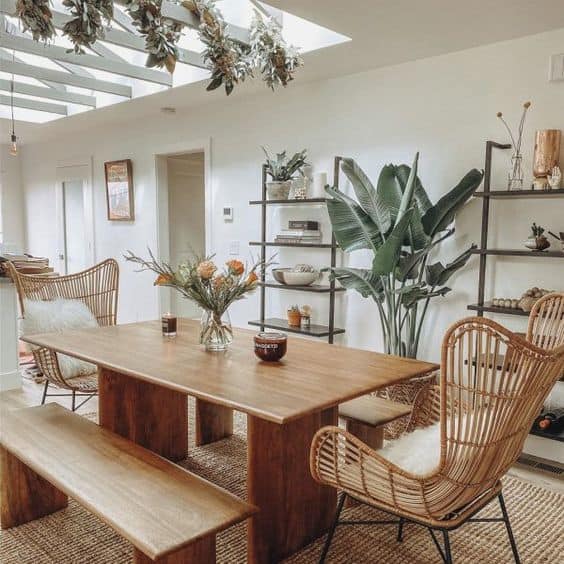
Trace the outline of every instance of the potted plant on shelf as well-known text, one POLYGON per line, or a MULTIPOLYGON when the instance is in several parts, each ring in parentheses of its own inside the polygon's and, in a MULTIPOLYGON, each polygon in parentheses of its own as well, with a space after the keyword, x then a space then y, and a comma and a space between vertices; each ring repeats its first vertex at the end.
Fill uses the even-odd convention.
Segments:
POLYGON ((302 169, 306 163, 307 153, 305 149, 300 152, 296 153, 289 159, 285 151, 276 154, 276 158, 273 158, 263 146, 262 148, 266 157, 266 173, 272 180, 266 183, 267 193, 268 199, 275 200, 284 200, 288 199, 292 185, 292 181, 296 174, 303 174, 302 169))
POLYGON ((527 248, 533 251, 543 251, 549 248, 551 245, 546 236, 544 235, 545 229, 533 222, 531 229, 531 234, 524 244, 527 248))
POLYGON ((207 351, 225 351, 232 341, 233 335, 228 309, 233 302, 244 298, 246 294, 256 289, 260 272, 272 263, 259 261, 248 268, 239 260, 228 260, 221 272, 213 261, 213 257, 197 257, 180 264, 175 271, 167 262, 158 261, 149 249, 149 260, 136 256, 129 250, 125 256, 126 260, 140 265, 140 271, 150 270, 157 274, 155 285, 173 288, 203 309, 200 331, 200 343, 204 345, 207 351))
MULTIPOLYGON (((405 165, 386 165, 381 172, 375 189, 368 177, 353 159, 342 159, 341 169, 350 181, 356 198, 351 198, 336 187, 325 187, 328 197, 327 206, 336 240, 343 251, 348 252, 364 249, 371 250, 372 263, 370 268, 337 267, 325 269, 333 280, 338 280, 344 287, 358 291, 362 296, 374 300, 378 309, 385 349, 388 354, 416 358, 427 312, 431 301, 448 293, 451 289, 446 285, 452 275, 467 263, 474 245, 446 264, 435 258, 441 242, 454 234, 453 222, 456 214, 478 188, 483 178, 483 172, 473 169, 464 176, 458 184, 433 205, 417 175, 418 153, 412 167, 405 165)), ((414 387, 408 397, 400 389, 388 394, 398 400, 413 400, 418 388, 414 387)))

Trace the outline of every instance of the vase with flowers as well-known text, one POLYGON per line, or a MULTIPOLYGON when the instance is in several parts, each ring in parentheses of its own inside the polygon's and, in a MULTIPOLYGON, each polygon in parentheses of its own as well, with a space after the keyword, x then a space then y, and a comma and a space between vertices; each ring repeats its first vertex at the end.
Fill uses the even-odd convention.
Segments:
POLYGON ((523 158, 521 150, 522 144, 523 134, 526 116, 532 102, 528 101, 523 104, 523 109, 516 136, 505 119, 502 112, 498 112, 497 116, 503 124, 510 136, 513 152, 511 159, 511 166, 508 172, 507 190, 523 190, 523 168, 522 164, 523 158))
POLYGON ((203 312, 200 327, 200 342, 207 351, 219 352, 227 350, 234 337, 228 310, 229 306, 235 301, 242 299, 257 288, 260 272, 271 264, 260 261, 249 267, 238 260, 228 260, 222 269, 218 268, 212 257, 195 257, 182 263, 175 269, 165 262, 157 260, 149 249, 149 259, 144 259, 128 251, 124 258, 141 266, 140 271, 151 270, 157 275, 154 285, 173 288, 202 308, 203 312))

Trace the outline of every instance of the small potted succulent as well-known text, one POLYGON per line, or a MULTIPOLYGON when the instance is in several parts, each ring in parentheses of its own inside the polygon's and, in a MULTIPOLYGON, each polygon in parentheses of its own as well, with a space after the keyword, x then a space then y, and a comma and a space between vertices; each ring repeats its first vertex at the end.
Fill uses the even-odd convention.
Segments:
POLYGON ((296 304, 288 308, 287 313, 288 325, 291 327, 300 327, 301 323, 301 315, 299 307, 296 304))
POLYGON ((547 238, 544 234, 545 230, 540 226, 535 223, 533 223, 531 227, 532 232, 529 238, 525 242, 525 246, 530 249, 534 251, 542 251, 549 248, 551 244, 550 243, 547 238))
POLYGON ((272 180, 266 183, 267 193, 268 200, 284 200, 288 199, 292 185, 292 181, 296 174, 303 174, 302 169, 306 163, 307 153, 305 149, 300 152, 296 153, 289 159, 285 151, 276 154, 276 158, 273 158, 263 146, 263 148, 266 158, 266 173, 272 180))

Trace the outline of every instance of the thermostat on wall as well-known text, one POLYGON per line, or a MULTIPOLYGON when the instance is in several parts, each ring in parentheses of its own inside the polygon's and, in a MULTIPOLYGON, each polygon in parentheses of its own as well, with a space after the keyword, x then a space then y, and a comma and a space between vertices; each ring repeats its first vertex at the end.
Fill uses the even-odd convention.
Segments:
POLYGON ((228 206, 230 207, 223 207, 223 217, 224 221, 233 221, 233 207, 228 206))

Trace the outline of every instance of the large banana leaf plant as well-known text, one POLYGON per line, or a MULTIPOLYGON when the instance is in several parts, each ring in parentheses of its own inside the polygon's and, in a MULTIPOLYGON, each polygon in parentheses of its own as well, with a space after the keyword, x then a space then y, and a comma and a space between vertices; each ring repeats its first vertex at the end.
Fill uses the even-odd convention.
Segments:
POLYGON ((483 173, 475 169, 467 173, 457 185, 433 205, 417 175, 418 153, 411 167, 404 165, 387 165, 382 169, 375 189, 368 177, 353 159, 341 159, 341 169, 351 183, 356 198, 350 197, 336 187, 326 186, 328 197, 327 206, 335 237, 342 251, 350 252, 361 249, 369 249, 373 255, 371 268, 357 268, 339 267, 326 269, 333 280, 338 280, 342 286, 358 291, 363 297, 372 298, 378 306, 386 353, 416 358, 425 317, 432 299, 447 294, 451 289, 446 284, 454 273, 465 266, 471 255, 472 246, 446 265, 440 261, 431 262, 430 257, 436 255, 440 243, 454 234, 453 222, 457 213, 473 194, 482 181, 483 173))

